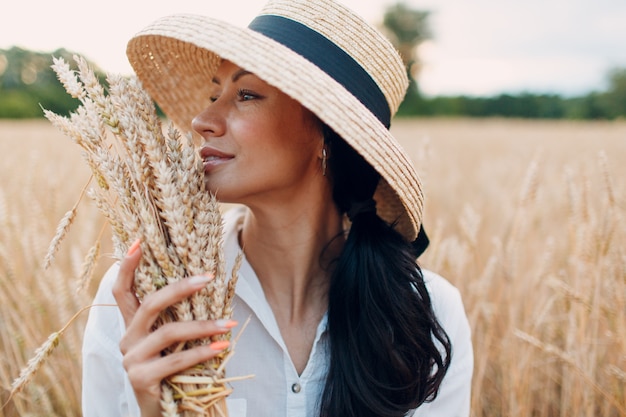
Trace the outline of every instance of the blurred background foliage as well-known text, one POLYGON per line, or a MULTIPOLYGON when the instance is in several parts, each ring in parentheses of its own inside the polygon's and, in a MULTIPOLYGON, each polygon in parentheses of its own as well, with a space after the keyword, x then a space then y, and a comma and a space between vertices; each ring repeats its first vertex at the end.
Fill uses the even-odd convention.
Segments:
MULTIPOLYGON (((420 61, 417 51, 421 43, 433 37, 428 20, 430 12, 416 9, 401 2, 386 7, 381 28, 392 41, 402 56, 406 66, 411 85, 397 115, 405 117, 501 117, 547 119, 615 119, 626 117, 626 68, 615 68, 606 75, 608 88, 604 91, 593 91, 578 97, 564 97, 560 95, 529 92, 483 97, 461 95, 428 97, 421 93, 419 87, 420 61)), ((62 48, 49 53, 29 51, 18 47, 13 47, 7 50, 0 49, 0 118, 36 118, 43 117, 42 107, 60 114, 67 114, 77 107, 77 101, 68 96, 50 68, 53 56, 62 57, 68 62, 73 62, 73 53, 62 48)), ((100 78, 105 79, 105 74, 92 64, 100 78)))
POLYGON ((60 114, 67 114, 71 109, 75 109, 78 105, 78 100, 74 99, 67 94, 51 68, 53 57, 62 57, 68 62, 73 62, 72 53, 63 49, 48 53, 35 52, 15 47, 8 50, 0 50, 0 118, 32 118, 43 117, 42 107, 60 114))
POLYGON ((502 94, 491 97, 455 96, 424 97, 420 92, 418 79, 421 67, 419 57, 416 52, 421 43, 432 38, 432 32, 428 23, 429 11, 413 9, 404 2, 399 2, 386 8, 382 29, 400 53, 407 68, 410 84, 405 98, 398 112, 398 116, 454 116, 477 117, 505 117, 551 119, 614 119, 626 116, 626 68, 615 68, 607 73, 608 89, 600 92, 594 91, 580 97, 564 97, 554 94, 540 94, 527 92, 516 94, 502 94))

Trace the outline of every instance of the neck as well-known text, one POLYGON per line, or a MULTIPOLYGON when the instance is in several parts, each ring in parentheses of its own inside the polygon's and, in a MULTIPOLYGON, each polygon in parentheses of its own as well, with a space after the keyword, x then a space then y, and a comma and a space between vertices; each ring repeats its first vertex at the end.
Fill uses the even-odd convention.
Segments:
POLYGON ((324 198, 316 204, 310 201, 305 204, 276 205, 263 207, 251 207, 246 216, 241 235, 241 244, 247 259, 255 271, 264 290, 265 295, 276 314, 293 323, 309 319, 313 315, 319 319, 326 309, 327 303, 327 296, 332 260, 338 256, 343 245, 341 218, 331 198, 324 198))

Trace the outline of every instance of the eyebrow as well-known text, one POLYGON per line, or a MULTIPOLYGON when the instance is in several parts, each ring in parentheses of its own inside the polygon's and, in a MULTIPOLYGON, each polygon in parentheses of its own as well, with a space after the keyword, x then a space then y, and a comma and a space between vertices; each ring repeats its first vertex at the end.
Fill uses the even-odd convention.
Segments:
MULTIPOLYGON (((242 77, 246 75, 251 75, 252 73, 246 70, 242 69, 240 69, 234 73, 232 77, 232 81, 235 82, 239 80, 242 77)), ((219 79, 215 75, 212 80, 213 83, 220 85, 221 83, 219 79)))

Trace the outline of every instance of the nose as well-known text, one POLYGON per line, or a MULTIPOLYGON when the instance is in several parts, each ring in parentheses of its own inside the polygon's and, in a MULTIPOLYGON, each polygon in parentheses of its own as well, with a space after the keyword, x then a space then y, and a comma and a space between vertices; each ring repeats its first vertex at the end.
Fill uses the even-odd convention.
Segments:
POLYGON ((208 106, 200 113, 195 116, 192 121, 192 126, 193 130, 205 138, 212 137, 219 137, 224 134, 226 125, 224 117, 218 111, 216 103, 215 103, 208 106))

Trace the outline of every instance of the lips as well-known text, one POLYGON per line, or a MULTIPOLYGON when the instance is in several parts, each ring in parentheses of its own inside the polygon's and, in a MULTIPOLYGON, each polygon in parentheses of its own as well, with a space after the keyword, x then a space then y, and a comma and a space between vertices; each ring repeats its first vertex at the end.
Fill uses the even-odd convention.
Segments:
POLYGON ((200 149, 200 156, 203 162, 205 173, 220 165, 221 165, 233 159, 235 155, 225 153, 210 147, 206 146, 200 149))

